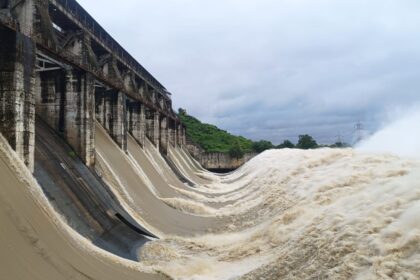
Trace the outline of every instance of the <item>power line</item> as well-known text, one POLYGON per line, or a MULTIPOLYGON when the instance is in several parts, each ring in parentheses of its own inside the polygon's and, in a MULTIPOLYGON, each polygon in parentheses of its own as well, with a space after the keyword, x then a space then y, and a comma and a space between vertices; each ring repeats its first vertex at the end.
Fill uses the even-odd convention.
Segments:
POLYGON ((355 124, 354 131, 354 133, 356 137, 356 143, 361 141, 362 139, 363 141, 363 137, 364 133, 363 135, 364 128, 363 124, 359 121, 355 124))

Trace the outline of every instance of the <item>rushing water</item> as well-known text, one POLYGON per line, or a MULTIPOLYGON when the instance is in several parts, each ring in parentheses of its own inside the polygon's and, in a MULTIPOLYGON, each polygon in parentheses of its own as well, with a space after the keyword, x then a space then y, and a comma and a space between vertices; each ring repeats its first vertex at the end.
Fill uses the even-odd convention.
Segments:
MULTIPOLYGON (((141 153, 135 152, 141 148, 131 141, 128 156, 99 131, 97 143, 99 170, 117 197, 138 222, 162 238, 137 249, 140 263, 129 262, 100 250, 70 230, 51 208, 31 176, 11 163, 16 160, 2 139, 0 171, 3 177, 16 173, 16 181, 8 180, 8 187, 2 187, 1 195, 2 205, 0 212, 8 219, 7 227, 17 228, 16 236, 23 236, 25 245, 20 265, 24 267, 39 266, 40 270, 32 270, 39 279, 61 279, 47 276, 50 269, 65 279, 131 279, 149 277, 168 277, 177 279, 420 279, 420 163, 414 150, 410 157, 403 153, 372 153, 370 147, 380 147, 382 137, 375 136, 357 149, 322 149, 305 151, 290 149, 265 151, 232 174, 221 176, 204 171, 182 149, 170 148, 170 155, 183 174, 196 185, 194 189, 177 180, 167 164, 150 145, 141 153), (36 213, 37 222, 34 230, 30 230, 31 211, 36 213), (79 255, 90 265, 85 265, 79 259, 79 255), (102 273, 104 263, 109 274, 102 273), (13 200, 21 196, 17 204, 13 200)), ((10 255, 10 250, 0 257, 18 264, 19 254, 10 255)), ((391 126, 388 131, 407 126, 410 120, 403 120, 391 126)), ((0 236, 12 239, 12 243, 21 246, 6 229, 0 236)), ((1 279, 18 279, 11 274, 1 271, 1 279)), ((7 248, 7 242, 1 241, 2 248, 7 248)))

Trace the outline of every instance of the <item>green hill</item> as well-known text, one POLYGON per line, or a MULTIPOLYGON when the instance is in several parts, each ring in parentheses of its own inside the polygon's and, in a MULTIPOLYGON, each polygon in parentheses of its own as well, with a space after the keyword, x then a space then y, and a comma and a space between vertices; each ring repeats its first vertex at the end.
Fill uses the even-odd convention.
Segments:
POLYGON ((236 136, 231 134, 224 130, 222 130, 217 127, 216 126, 204 123, 193 117, 188 115, 185 110, 179 109, 179 116, 182 122, 185 124, 186 128, 187 137, 196 144, 200 145, 205 151, 210 152, 225 152, 223 153, 231 152, 233 148, 239 145, 241 149, 245 152, 253 152, 253 143, 252 141, 241 136, 236 136))

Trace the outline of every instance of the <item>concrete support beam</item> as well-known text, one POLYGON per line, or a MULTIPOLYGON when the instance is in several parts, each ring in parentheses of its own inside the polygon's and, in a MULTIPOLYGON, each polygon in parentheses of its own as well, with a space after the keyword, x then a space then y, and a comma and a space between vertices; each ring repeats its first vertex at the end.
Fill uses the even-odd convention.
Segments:
POLYGON ((94 79, 91 74, 72 70, 67 70, 65 76, 65 94, 64 113, 65 117, 64 126, 64 134, 65 138, 70 145, 78 154, 88 167, 95 163, 95 150, 94 146, 95 124, 94 126, 95 113, 94 106, 95 102, 94 87, 94 79))
POLYGON ((166 117, 162 117, 160 120, 160 151, 165 154, 167 154, 169 139, 169 138, 168 119, 166 117))
POLYGON ((33 171, 34 162, 35 122, 35 101, 34 97, 35 79, 34 71, 35 61, 35 47, 32 41, 28 38, 7 28, 0 26, 0 36, 1 40, 0 47, 0 131, 31 171, 33 171))
POLYGON ((127 150, 127 136, 128 130, 126 110, 126 98, 124 94, 115 90, 111 90, 97 89, 95 94, 96 98, 96 107, 97 119, 108 132, 117 144, 125 151, 127 150))
POLYGON ((146 115, 145 113, 146 119, 146 135, 149 140, 153 142, 154 129, 153 125, 154 117, 154 112, 150 109, 147 106, 145 109, 146 115))
POLYGON ((182 138, 182 146, 186 146, 187 142, 186 137, 186 129, 187 128, 183 127, 182 138))
POLYGON ((168 125, 168 140, 171 145, 175 147, 177 144, 177 135, 176 137, 177 129, 176 124, 174 120, 170 119, 168 125))
POLYGON ((181 124, 178 125, 177 134, 177 143, 179 146, 183 146, 186 145, 186 134, 185 127, 181 124))
POLYGON ((68 144, 72 147, 80 158, 84 161, 87 166, 93 165, 95 161, 94 138, 94 123, 95 115, 94 106, 95 102, 94 89, 94 80, 91 74, 80 71, 67 69, 69 70, 62 70, 42 72, 37 75, 36 84, 36 111, 38 116, 65 139, 68 144))
POLYGON ((60 133, 64 132, 64 126, 65 116, 63 108, 65 103, 65 76, 63 71, 57 70, 58 71, 41 72, 36 75, 35 95, 36 103, 36 114, 48 124, 52 128, 60 133))
POLYGON ((127 104, 128 131, 137 141, 143 148, 145 144, 146 130, 146 123, 145 106, 141 103, 137 101, 128 101, 127 104))
POLYGON ((160 116, 159 112, 154 112, 153 128, 154 128, 153 142, 158 149, 159 149, 160 145, 160 116))
POLYGON ((52 22, 49 13, 49 0, 27 0, 23 1, 19 0, 10 0, 9 8, 15 19, 19 22, 19 26, 20 32, 28 36, 33 36, 37 38, 36 40, 39 41, 51 48, 56 48, 58 44, 56 39, 52 22))
POLYGON ((170 145, 175 146, 175 144, 174 131, 175 131, 171 124, 170 124, 168 128, 168 140, 170 145))
POLYGON ((176 126, 176 130, 175 134, 176 140, 175 140, 179 146, 181 144, 180 141, 180 126, 178 123, 176 126))
POLYGON ((153 110, 146 107, 146 135, 153 144, 159 149, 160 145, 160 116, 159 112, 153 111, 153 110))

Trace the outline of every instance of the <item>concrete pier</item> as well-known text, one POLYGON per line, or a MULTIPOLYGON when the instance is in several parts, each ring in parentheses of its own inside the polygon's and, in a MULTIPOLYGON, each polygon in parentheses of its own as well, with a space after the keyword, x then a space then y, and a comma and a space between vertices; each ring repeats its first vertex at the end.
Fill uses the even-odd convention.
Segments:
POLYGON ((160 141, 159 139, 160 146, 160 150, 163 154, 167 154, 169 139, 169 133, 168 126, 168 122, 166 117, 162 117, 160 120, 160 141))
POLYGON ((95 161, 94 154, 94 118, 95 120, 94 84, 93 77, 89 74, 74 70, 55 70, 53 71, 38 72, 36 76, 36 113, 42 119, 52 128, 62 136, 75 151, 85 164, 89 166, 93 165, 95 161))
POLYGON ((88 166, 95 165, 95 118, 99 121, 122 150, 127 151, 127 134, 131 133, 140 145, 144 145, 147 136, 162 153, 166 153, 169 143, 173 145, 185 143, 185 130, 172 110, 171 94, 144 68, 109 35, 75 0, 32 0, 18 1, 11 0, 0 2, 0 126, 0 130, 28 167, 33 170, 34 158, 35 114, 68 143, 80 159, 88 166))
POLYGON ((145 144, 146 130, 146 119, 145 106, 141 103, 137 101, 133 101, 127 100, 128 127, 128 131, 143 148, 145 144))
POLYGON ((65 96, 64 108, 64 138, 76 152, 86 165, 90 166, 94 164, 95 160, 94 137, 95 128, 94 119, 95 121, 94 81, 91 74, 73 70, 68 70, 65 74, 65 96))
POLYGON ((160 121, 160 116, 159 112, 154 112, 153 115, 153 133, 152 140, 155 145, 159 150, 160 147, 160 134, 161 130, 160 121))
POLYGON ((108 132, 117 144, 126 152, 127 146, 127 125, 126 104, 125 95, 119 91, 111 90, 98 90, 95 95, 97 99, 95 102, 96 104, 97 119, 108 132))
POLYGON ((0 131, 30 170, 33 170, 34 161, 35 111, 35 101, 34 97, 35 79, 35 45, 30 39, 22 34, 10 29, 0 26, 0 36, 1 40, 0 47, 0 131))
POLYGON ((175 122, 173 120, 169 120, 168 129, 168 139, 169 143, 173 146, 175 146, 177 145, 176 140, 177 140, 176 133, 177 133, 176 126, 175 122))

